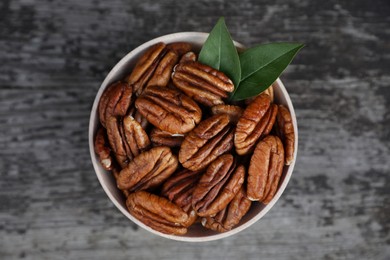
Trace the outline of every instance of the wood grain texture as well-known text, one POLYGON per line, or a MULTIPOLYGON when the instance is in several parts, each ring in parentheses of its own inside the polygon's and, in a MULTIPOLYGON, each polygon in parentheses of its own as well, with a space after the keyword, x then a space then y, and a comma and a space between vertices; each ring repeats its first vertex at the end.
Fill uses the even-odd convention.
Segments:
POLYGON ((326 1, 294 0, 186 1, 117 0, 113 1, 3 0, 0 6, 0 259, 174 259, 390 259, 390 253, 390 29, 390 3, 384 0, 326 1), (218 17, 224 15, 233 38, 249 46, 262 42, 285 41, 305 42, 306 46, 282 76, 296 109, 299 127, 299 156, 292 179, 281 199, 266 216, 252 227, 231 238, 202 244, 181 243, 159 238, 137 227, 118 211, 105 194, 97 180, 89 156, 87 133, 90 108, 100 84, 109 71, 122 56, 143 42, 164 34, 183 31, 210 31, 218 17))

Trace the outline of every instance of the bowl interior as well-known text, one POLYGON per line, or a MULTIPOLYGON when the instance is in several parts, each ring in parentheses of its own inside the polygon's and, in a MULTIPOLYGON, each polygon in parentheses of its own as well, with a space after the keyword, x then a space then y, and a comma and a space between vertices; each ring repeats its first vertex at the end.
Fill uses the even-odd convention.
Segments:
MULTIPOLYGON (((184 41, 192 44, 195 50, 199 50, 209 34, 205 33, 195 32, 184 32, 167 35, 154 39, 143 44, 132 51, 119 61, 104 80, 95 98, 90 117, 89 132, 89 143, 91 158, 95 171, 100 183, 108 196, 111 200, 121 212, 134 222, 145 229, 157 235, 176 240, 195 242, 214 240, 230 236, 243 230, 257 221, 268 212, 279 198, 284 190, 291 176, 295 163, 298 145, 298 137, 296 117, 290 98, 283 84, 279 79, 273 84, 276 103, 285 105, 290 111, 293 121, 295 133, 295 142, 294 161, 290 166, 284 167, 284 171, 279 184, 278 190, 271 202, 267 206, 260 203, 253 203, 249 211, 235 228, 228 232, 223 233, 219 233, 205 229, 198 223, 190 227, 186 235, 180 236, 167 235, 152 229, 136 219, 127 211, 124 197, 119 189, 117 189, 113 176, 102 168, 95 153, 93 144, 95 135, 99 122, 97 110, 100 98, 105 88, 112 83, 125 77, 132 69, 138 59, 147 48, 158 42, 163 42, 168 43, 184 41)), ((244 49, 241 44, 235 43, 238 49, 244 49)))

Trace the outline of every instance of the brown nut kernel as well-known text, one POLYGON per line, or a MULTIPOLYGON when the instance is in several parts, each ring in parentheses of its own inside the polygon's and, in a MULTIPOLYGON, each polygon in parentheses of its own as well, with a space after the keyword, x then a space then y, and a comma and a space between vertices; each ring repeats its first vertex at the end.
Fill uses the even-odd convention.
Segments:
POLYGON ((179 62, 181 63, 186 62, 195 62, 197 59, 197 55, 193 52, 188 52, 182 56, 179 62))
POLYGON ((178 62, 179 58, 178 54, 175 51, 171 50, 166 53, 159 63, 155 71, 150 79, 146 85, 146 88, 150 86, 156 86, 165 87, 167 86, 171 76, 173 69, 173 68, 176 64, 178 62))
POLYGON ((94 147, 95 153, 99 156, 99 160, 102 166, 105 170, 111 170, 112 168, 112 159, 110 154, 112 150, 108 147, 106 134, 105 129, 100 127, 97 132, 95 138, 94 147))
POLYGON ((118 189, 125 190, 134 191, 150 189, 156 187, 166 180, 176 169, 178 165, 177 158, 172 153, 169 147, 156 147, 140 154, 136 157, 123 169, 121 171, 117 180, 118 189))
POLYGON ((132 92, 133 90, 131 86, 126 83, 122 82, 115 82, 108 87, 103 93, 99 102, 98 113, 99 111, 99 118, 102 125, 106 128, 106 121, 108 117, 113 116, 124 116, 127 112, 132 101, 132 92))
POLYGON ((261 201, 265 204, 268 204, 275 194, 279 181, 283 171, 284 159, 284 151, 282 142, 278 137, 269 135, 258 143, 251 158, 248 172, 247 187, 247 197, 253 201, 261 201))
POLYGON ((201 110, 197 104, 193 100, 176 90, 165 88, 161 89, 161 88, 152 86, 146 89, 144 93, 136 100, 135 105, 139 112, 152 124, 161 130, 176 134, 183 134, 189 132, 200 122, 202 114, 201 110))
POLYGON ((184 139, 184 135, 182 134, 172 134, 168 132, 163 131, 158 128, 153 128, 150 134, 150 138, 152 142, 155 146, 167 146, 172 148, 173 147, 180 147, 181 144, 184 139))
POLYGON ((184 167, 193 171, 204 169, 214 160, 219 156, 231 150, 233 146, 233 133, 234 129, 229 125, 229 117, 225 114, 217 114, 203 121, 194 129, 189 133, 187 135, 181 145, 179 153, 179 161, 184 167))
POLYGON ((182 209, 165 198, 143 191, 139 191, 128 195, 126 202, 126 206, 131 214, 146 225, 160 232, 167 234, 183 235, 187 232, 187 228, 182 224, 188 222, 188 216, 182 209))
POLYGON ((124 145, 126 153, 129 159, 132 159, 148 148, 151 144, 151 143, 147 134, 139 123, 131 116, 127 116, 123 118, 123 133, 122 137, 124 140, 124 145))
POLYGON ((171 43, 166 46, 168 50, 174 51, 179 57, 191 51, 192 47, 190 43, 184 42, 174 42, 176 43, 171 43))
POLYGON ((286 165, 290 165, 294 159, 294 150, 295 140, 294 129, 292 121, 291 115, 287 108, 282 105, 279 105, 279 111, 277 115, 277 124, 278 134, 282 140, 284 144, 285 154, 285 163, 286 165))
POLYGON ((242 186, 240 190, 236 195, 232 201, 230 202, 228 206, 221 211, 214 217, 208 217, 202 218, 201 222, 203 226, 209 229, 220 232, 225 232, 230 230, 239 223, 243 216, 247 213, 250 208, 252 202, 248 198, 247 200, 245 192, 242 186))
POLYGON ((176 173, 169 178, 164 184, 161 191, 161 194, 180 207, 189 215, 188 223, 185 223, 185 226, 189 226, 194 223, 197 218, 197 216, 191 205, 193 191, 197 183, 201 176, 201 171, 193 172, 185 169, 176 173))
POLYGON ((144 88, 149 80, 152 76, 160 61, 166 52, 166 44, 161 42, 152 46, 148 49, 146 51, 141 57, 138 61, 131 73, 131 74, 124 80, 134 87, 133 91, 138 95, 141 94, 144 88))
POLYGON ((221 156, 213 162, 210 165, 199 181, 192 195, 192 205, 198 215, 202 217, 213 216, 228 205, 239 191, 244 181, 245 171, 244 166, 240 165, 236 168, 236 162, 231 154, 226 154, 221 156))
POLYGON ((231 92, 234 90, 234 86, 231 80, 223 73, 199 62, 182 62, 175 66, 172 78, 173 82, 177 88, 181 90, 190 97, 202 104, 207 106, 211 106, 219 104, 223 104, 222 98, 228 97, 227 92, 231 92))
POLYGON ((149 123, 145 117, 141 115, 137 109, 136 110, 135 106, 132 106, 128 114, 128 116, 132 116, 139 124, 140 122, 141 127, 146 131, 146 130, 150 124, 149 123))
POLYGON ((241 116, 244 110, 244 109, 238 106, 233 105, 229 105, 221 104, 219 105, 213 106, 211 109, 213 115, 218 114, 224 113, 228 115, 231 123, 236 124, 241 116))
POLYGON ((275 121, 276 116, 277 112, 277 105, 271 104, 269 96, 266 94, 261 94, 254 99, 247 107, 238 121, 234 138, 234 143, 236 148, 236 152, 240 155, 244 155, 250 153, 254 148, 257 142, 261 137, 266 135, 270 132, 275 121))
POLYGON ((124 145, 124 144, 121 133, 123 130, 121 126, 121 124, 116 117, 112 116, 110 116, 109 118, 108 116, 106 123, 107 131, 107 135, 110 146, 115 155, 115 157, 120 167, 123 168, 127 166, 129 160, 128 159, 124 145))

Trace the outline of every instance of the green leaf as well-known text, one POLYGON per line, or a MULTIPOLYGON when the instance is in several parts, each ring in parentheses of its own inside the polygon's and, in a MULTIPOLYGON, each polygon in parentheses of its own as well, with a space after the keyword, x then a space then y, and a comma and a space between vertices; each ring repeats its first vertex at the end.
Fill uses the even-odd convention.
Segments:
POLYGON ((241 74, 241 80, 238 86, 230 96, 230 100, 241 100, 258 95, 260 93, 269 87, 280 75, 289 64, 297 53, 304 45, 299 43, 272 43, 268 44, 264 44, 248 49, 240 54, 241 74))
POLYGON ((241 74, 240 61, 236 47, 235 47, 229 32, 226 26, 225 21, 223 17, 221 17, 210 33, 199 54, 198 62, 199 62, 210 66, 226 74, 233 82, 236 88, 240 82, 241 74))

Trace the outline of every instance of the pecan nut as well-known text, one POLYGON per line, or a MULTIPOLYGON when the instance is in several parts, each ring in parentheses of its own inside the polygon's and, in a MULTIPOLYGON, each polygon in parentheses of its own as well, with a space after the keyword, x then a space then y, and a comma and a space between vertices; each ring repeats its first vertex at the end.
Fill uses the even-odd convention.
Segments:
POLYGON ((152 46, 148 49, 146 51, 141 57, 136 64, 130 75, 126 77, 125 81, 129 83, 129 84, 133 86, 133 91, 138 95, 142 92, 147 83, 152 76, 158 65, 160 61, 166 52, 166 44, 161 42, 152 46))
POLYGON ((111 153, 111 149, 109 148, 105 130, 104 128, 99 128, 96 134, 94 145, 94 149, 96 154, 99 156, 99 160, 102 166, 105 170, 111 170, 112 168, 112 159, 110 153, 111 153))
POLYGON ((236 151, 239 155, 244 155, 252 152, 258 140, 263 136, 268 135, 274 125, 278 109, 277 105, 271 104, 271 100, 267 94, 261 94, 254 99, 247 107, 238 121, 234 138, 234 142, 236 151))
POLYGON ((108 117, 113 116, 125 116, 132 102, 132 92, 133 90, 131 86, 126 83, 122 82, 117 82, 110 85, 103 93, 99 102, 98 112, 101 124, 106 128, 106 121, 108 117))
POLYGON ((284 160, 284 152, 283 145, 280 139, 276 136, 269 135, 258 143, 251 158, 248 171, 247 186, 247 197, 253 201, 260 201, 267 205, 270 202, 276 192, 280 178, 283 172, 284 160))
POLYGON ((181 63, 186 62, 195 62, 197 60, 197 56, 194 52, 190 51, 190 52, 185 53, 181 58, 179 62, 181 63))
POLYGON ((181 55, 191 50, 191 45, 188 43, 181 42, 169 44, 167 45, 160 42, 150 47, 139 60, 132 72, 126 79, 128 83, 134 86, 134 92, 139 96, 148 86, 155 86, 166 87, 170 79, 174 67, 177 63, 181 55))
POLYGON ((133 117, 139 124, 140 122, 141 127, 146 131, 147 130, 149 125, 150 125, 146 118, 143 116, 141 114, 135 107, 136 106, 132 106, 128 114, 128 115, 133 117))
POLYGON ((225 114, 217 114, 203 121, 194 129, 189 133, 187 135, 181 145, 179 152, 179 161, 184 167, 193 171, 204 169, 214 160, 219 156, 231 150, 233 146, 233 133, 234 129, 229 125, 229 117, 225 114))
POLYGON ((213 106, 211 109, 212 115, 224 113, 228 115, 231 123, 236 124, 241 116, 244 110, 240 107, 239 106, 231 105, 220 104, 220 105, 213 106))
POLYGON ((198 105, 191 99, 177 90, 152 86, 152 87, 147 88, 143 94, 137 98, 135 105, 139 112, 152 124, 161 130, 176 134, 183 134, 192 130, 201 120, 202 112, 198 105))
POLYGON ((279 105, 279 111, 277 115, 277 127, 279 135, 283 142, 285 151, 285 164, 289 166, 292 162, 294 158, 294 152, 295 140, 294 129, 292 121, 291 115, 288 109, 282 105, 279 105))
POLYGON ((184 225, 184 223, 188 222, 188 215, 179 207, 165 198, 143 191, 139 191, 128 195, 126 202, 126 206, 131 214, 146 225, 160 232, 167 234, 182 235, 186 233, 187 229, 184 225))
POLYGON ((107 134, 108 140, 111 148, 120 167, 122 168, 126 167, 129 161, 129 159, 127 156, 121 132, 123 132, 123 129, 121 127, 121 123, 116 117, 112 116, 111 116, 109 117, 108 117, 106 122, 107 134))
POLYGON ((184 135, 182 134, 172 134, 168 132, 163 131, 158 128, 153 128, 151 132, 150 133, 150 138, 152 142, 155 146, 167 146, 172 148, 173 147, 180 147, 181 144, 184 139, 184 135))
POLYGON ((146 150, 151 144, 151 143, 147 134, 139 122, 138 122, 131 116, 125 116, 123 119, 123 132, 122 137, 124 140, 124 145, 126 153, 129 159, 133 160, 132 159, 137 156, 142 152, 146 150))
POLYGON ((244 181, 245 169, 242 165, 237 166, 233 156, 229 154, 226 154, 221 156, 213 162, 210 165, 202 176, 195 188, 192 195, 192 205, 198 215, 202 217, 213 216, 228 205, 239 191, 244 181))
POLYGON ((202 218, 201 222, 203 226, 209 229, 220 232, 225 232, 230 230, 238 224, 241 220, 243 216, 247 213, 250 208, 252 202, 247 198, 242 186, 240 190, 226 208, 221 211, 214 217, 208 217, 202 218))
POLYGON ((223 104, 222 98, 228 98, 228 92, 232 92, 234 90, 234 86, 231 80, 223 73, 199 62, 182 62, 175 66, 172 76, 173 82, 177 88, 181 90, 187 95, 202 104, 207 106, 211 106, 219 104, 223 104))
POLYGON ((171 153, 170 147, 156 147, 140 154, 131 161, 126 167, 122 169, 117 180, 117 185, 119 189, 124 190, 134 191, 151 189, 157 187, 169 177, 176 170, 178 163, 176 156, 171 153))
POLYGON ((197 216, 191 205, 192 198, 192 194, 195 188, 195 187, 201 176, 201 171, 193 172, 185 169, 176 173, 169 178, 164 184, 160 193, 171 201, 183 209, 189 216, 188 223, 185 223, 185 226, 189 226, 193 224, 197 218, 197 216))
POLYGON ((191 51, 192 47, 190 43, 184 42, 174 42, 176 43, 171 43, 167 45, 167 49, 173 51, 180 57, 191 51))

